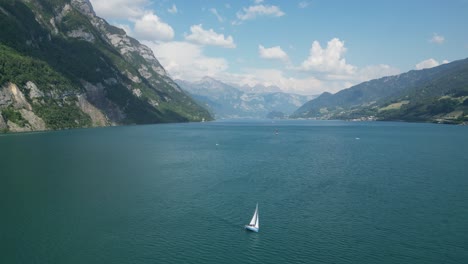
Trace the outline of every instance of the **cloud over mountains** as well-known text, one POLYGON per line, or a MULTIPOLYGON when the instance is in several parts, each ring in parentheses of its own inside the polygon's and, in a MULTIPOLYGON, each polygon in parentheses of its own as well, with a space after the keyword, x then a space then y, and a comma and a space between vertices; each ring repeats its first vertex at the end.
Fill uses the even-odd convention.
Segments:
MULTIPOLYGON (((383 43, 384 40, 368 39, 366 17, 356 17, 348 24, 359 23, 365 27, 358 27, 361 35, 348 33, 341 28, 351 28, 338 15, 345 11, 336 10, 326 16, 319 13, 330 11, 324 7, 330 3, 315 5, 313 1, 303 0, 293 1, 251 0, 243 2, 231 1, 221 3, 214 1, 202 1, 196 0, 183 4, 172 1, 130 0, 91 0, 97 14, 107 19, 113 24, 123 28, 130 35, 140 40, 153 49, 155 55, 171 76, 175 78, 194 81, 205 76, 210 76, 225 82, 254 85, 259 84, 280 86, 283 90, 307 94, 315 94, 325 91, 334 92, 366 80, 400 73, 397 62, 408 56, 391 57, 384 55, 388 53, 388 44, 395 51, 396 44, 383 43), (334 16, 338 21, 330 20, 334 16)), ((449 46, 447 40, 447 31, 440 27, 436 30, 445 34, 433 33, 428 37, 427 33, 417 36, 421 51, 435 51, 449 46)), ((422 69, 436 66, 444 63, 437 55, 429 54, 421 58, 432 58, 416 63, 422 56, 416 57, 406 63, 406 68, 422 69)), ((406 52, 407 47, 399 47, 398 51, 412 55, 416 52, 406 52)), ((348 8, 358 8, 350 4, 342 4, 348 8)), ((404 32, 404 40, 408 39, 408 33, 404 32)), ((396 37, 390 39, 397 41, 396 37)))

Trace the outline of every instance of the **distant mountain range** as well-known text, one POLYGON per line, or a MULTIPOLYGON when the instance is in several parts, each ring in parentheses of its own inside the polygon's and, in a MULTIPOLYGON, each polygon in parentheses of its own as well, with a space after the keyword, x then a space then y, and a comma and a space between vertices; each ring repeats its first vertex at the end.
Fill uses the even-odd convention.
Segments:
POLYGON ((285 93, 275 86, 236 87, 211 78, 205 78, 197 82, 173 81, 149 48, 129 36, 121 29, 110 25, 95 14, 89 0, 1 0, 0 5, 0 132, 29 131, 117 125, 122 124, 142 124, 166 122, 209 121, 214 116, 219 119, 228 118, 300 118, 366 120, 395 120, 425 122, 456 123, 468 123, 468 58, 429 69, 415 71, 365 82, 334 94, 325 93, 317 97, 285 93))
MULTIPOLYGON (((314 97, 280 92, 274 92, 275 87, 267 87, 259 85, 252 87, 247 86, 241 87, 235 87, 210 77, 206 77, 201 80, 196 82, 191 82, 180 80, 175 80, 178 85, 184 90, 188 92, 194 99, 204 106, 218 119, 247 118, 273 118, 286 117, 306 102, 314 97)), ((276 89, 280 90, 277 86, 276 89)))
POLYGON ((110 25, 95 14, 89 0, 1 0, 0 5, 0 131, 26 131, 116 125, 121 124, 138 124, 211 120, 210 114, 183 91, 167 74, 150 49, 127 35, 123 30, 110 25))
POLYGON ((232 86, 238 89, 247 93, 271 93, 282 92, 281 88, 277 86, 273 85, 267 86, 259 84, 257 84, 252 86, 248 85, 242 85, 242 86, 234 84, 229 84, 232 86))
POLYGON ((382 78, 365 82, 341 91, 335 94, 325 93, 301 106, 291 117, 297 118, 364 120, 390 120, 416 122, 461 123, 468 122, 468 58, 428 69, 411 71, 399 75, 382 78))

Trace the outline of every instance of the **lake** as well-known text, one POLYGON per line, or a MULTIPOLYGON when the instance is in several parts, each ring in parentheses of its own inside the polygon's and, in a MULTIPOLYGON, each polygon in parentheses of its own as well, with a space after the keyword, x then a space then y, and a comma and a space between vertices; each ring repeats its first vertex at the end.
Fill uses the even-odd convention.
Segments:
POLYGON ((199 123, 134 126, 70 130, 53 132, 0 135, 0 263, 413 263, 468 263, 468 127, 427 124, 373 122, 305 121, 225 121, 199 123), (258 201, 259 205, 260 233, 252 233, 242 229, 252 216, 258 201))

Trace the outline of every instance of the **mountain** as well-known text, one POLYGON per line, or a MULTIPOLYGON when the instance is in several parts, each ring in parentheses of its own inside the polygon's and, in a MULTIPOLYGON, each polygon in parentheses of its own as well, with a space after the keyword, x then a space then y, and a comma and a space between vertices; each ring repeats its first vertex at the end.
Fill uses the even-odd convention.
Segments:
POLYGON ((0 0, 0 131, 25 131, 114 125, 123 124, 142 124, 166 122, 180 122, 210 120, 211 116, 208 111, 200 106, 169 77, 150 49, 127 35, 123 30, 110 25, 104 20, 96 16, 89 0, 0 0))
POLYGON ((239 86, 231 85, 242 91, 249 93, 269 93, 279 92, 283 91, 277 86, 272 85, 270 86, 266 86, 261 84, 257 84, 253 86, 245 85, 239 86))
POLYGON ((247 92, 235 87, 209 77, 205 77, 201 80, 196 82, 191 82, 180 80, 176 80, 180 87, 186 91, 201 104, 205 106, 217 119, 236 118, 263 118, 267 117, 268 113, 275 111, 284 113, 288 115, 312 97, 308 96, 299 95, 280 92, 261 92, 259 93, 247 92))
POLYGON ((422 122, 459 123, 468 121, 468 58, 428 69, 411 71, 395 76, 386 77, 362 83, 339 92, 335 94, 325 93, 305 104, 295 111, 292 117, 300 118, 335 119, 386 120, 394 120, 422 122))

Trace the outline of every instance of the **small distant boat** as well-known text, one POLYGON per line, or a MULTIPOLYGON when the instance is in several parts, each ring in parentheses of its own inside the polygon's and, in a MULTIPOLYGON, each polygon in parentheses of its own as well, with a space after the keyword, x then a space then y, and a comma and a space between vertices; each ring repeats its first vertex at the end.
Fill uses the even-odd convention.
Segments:
POLYGON ((249 224, 245 226, 245 229, 255 232, 258 232, 259 230, 259 222, 258 207, 258 203, 257 203, 255 211, 253 216, 249 224))

